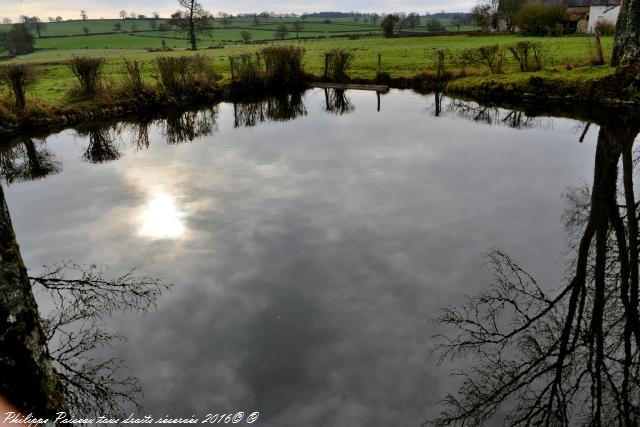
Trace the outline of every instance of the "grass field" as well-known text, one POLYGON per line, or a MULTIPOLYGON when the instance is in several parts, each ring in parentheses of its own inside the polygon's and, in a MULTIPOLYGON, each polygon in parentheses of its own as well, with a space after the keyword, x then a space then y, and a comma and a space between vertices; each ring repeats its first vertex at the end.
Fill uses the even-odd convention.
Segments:
MULTIPOLYGON (((41 37, 36 37, 36 49, 119 49, 128 48, 139 49, 160 47, 162 38, 170 48, 185 48, 188 44, 186 34, 173 31, 157 31, 158 26, 167 22, 161 19, 156 22, 156 31, 152 30, 150 19, 138 20, 105 19, 95 20, 88 19, 48 23, 41 32, 41 37), (115 25, 120 25, 121 29, 117 30, 115 25), (89 34, 85 34, 85 28, 89 30, 89 34)), ((241 31, 250 32, 252 42, 257 42, 274 39, 277 26, 284 22, 289 28, 287 39, 306 38, 329 38, 339 36, 364 36, 381 34, 380 24, 355 22, 350 18, 336 18, 326 22, 322 19, 306 19, 302 31, 295 33, 292 23, 300 18, 278 18, 260 19, 256 26, 251 18, 235 18, 225 29, 220 20, 211 20, 212 31, 198 35, 203 46, 242 43, 241 31)), ((451 32, 459 29, 444 18, 439 21, 451 32)), ((420 26, 413 31, 426 32, 427 19, 423 19, 420 26)), ((0 32, 9 30, 11 25, 0 25, 0 32)), ((475 30, 475 27, 462 26, 459 31, 475 30)))
MULTIPOLYGON (((85 35, 84 27, 88 28, 91 33, 110 33, 152 30, 150 19, 139 20, 125 19, 89 19, 85 20, 74 20, 50 23, 46 23, 46 27, 40 34, 45 37, 85 35), (120 31, 115 30, 116 23, 122 27, 120 31)), ((304 21, 304 32, 343 32, 380 31, 380 23, 365 22, 361 21, 355 22, 350 18, 332 18, 328 24, 324 19, 310 18, 304 21)), ((257 27, 251 18, 234 18, 227 29, 242 28, 249 30, 261 30, 274 31, 277 25, 281 23, 287 24, 292 32, 291 23, 301 18, 279 18, 259 19, 257 27)), ((439 19, 440 23, 449 31, 457 31, 457 27, 453 25, 448 19, 439 19)), ((213 19, 210 24, 214 30, 224 30, 222 21, 213 19)), ((425 31, 428 20, 423 17, 421 24, 416 30, 425 31)), ((0 24, 0 31, 8 31, 12 25, 0 24)), ((468 26, 462 26, 459 31, 466 31, 476 29, 476 27, 468 26)), ((166 19, 158 19, 157 25, 166 23, 166 19)))
MULTIPOLYGON (((153 85, 154 59, 159 55, 192 55, 196 53, 182 49, 186 46, 186 40, 166 39, 168 45, 179 49, 165 53, 147 52, 146 48, 160 46, 161 38, 142 37, 148 33, 132 34, 117 34, 55 38, 38 40, 40 48, 35 53, 12 60, 36 63, 40 78, 30 90, 30 95, 57 105, 64 105, 70 102, 67 92, 76 82, 65 62, 74 55, 87 55, 100 56, 106 59, 105 78, 115 84, 123 77, 123 59, 136 59, 141 63, 145 79, 153 85)), ((451 60, 464 50, 492 44, 506 45, 528 38, 517 35, 483 36, 446 36, 385 39, 381 37, 366 37, 355 40, 327 38, 305 41, 289 41, 269 43, 292 43, 304 47, 306 51, 304 62, 306 71, 316 75, 322 75, 324 63, 324 53, 330 49, 340 47, 352 51, 356 56, 349 73, 352 78, 375 78, 377 54, 382 55, 382 69, 393 77, 408 77, 426 71, 432 71, 435 63, 434 50, 440 48, 447 49, 449 60, 446 67, 451 71, 460 73, 462 66, 451 60)), ((599 75, 611 72, 611 67, 588 68, 589 57, 593 49, 593 38, 581 36, 529 38, 544 44, 549 48, 542 75, 568 79, 581 78, 590 73, 599 75), (581 70, 566 70, 577 67, 581 70)), ((216 70, 224 76, 222 84, 229 81, 230 77, 228 56, 242 53, 255 51, 265 46, 258 44, 243 45, 237 44, 228 44, 221 48, 209 49, 204 48, 196 52, 210 58, 216 70)), ((504 76, 485 76, 489 73, 482 67, 466 67, 464 72, 477 79, 498 78, 506 81, 531 75, 531 73, 520 73, 516 62, 508 54, 504 76)), ((602 37, 606 56, 611 51, 612 37, 602 37)), ((213 32, 218 34, 238 32, 238 27, 213 32)), ((212 45, 218 39, 211 38, 212 45)), ((200 43, 204 47, 210 43, 200 43)), ((337 27, 343 24, 334 23, 337 27)))

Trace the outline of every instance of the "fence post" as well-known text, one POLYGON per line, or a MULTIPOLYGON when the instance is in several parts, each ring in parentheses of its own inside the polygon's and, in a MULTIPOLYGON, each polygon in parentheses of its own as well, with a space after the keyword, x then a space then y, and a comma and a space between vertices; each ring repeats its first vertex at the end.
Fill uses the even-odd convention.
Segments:
POLYGON ((380 75, 382 70, 381 65, 381 55, 382 54, 378 53, 377 62, 376 75, 380 75))

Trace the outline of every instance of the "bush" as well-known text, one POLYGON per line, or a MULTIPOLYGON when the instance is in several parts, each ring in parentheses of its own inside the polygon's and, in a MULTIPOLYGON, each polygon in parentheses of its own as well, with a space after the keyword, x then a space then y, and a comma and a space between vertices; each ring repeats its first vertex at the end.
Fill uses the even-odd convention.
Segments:
POLYGON ((562 23, 567 17, 567 6, 560 4, 554 5, 550 5, 539 3, 530 3, 523 6, 517 13, 514 18, 514 23, 521 29, 524 34, 535 35, 561 35, 563 31, 562 23))
POLYGON ((615 23, 612 22, 608 20, 599 20, 596 24, 595 28, 601 35, 605 36, 609 36, 614 35, 615 31, 615 23))
POLYGON ((427 23, 427 30, 430 32, 441 32, 445 30, 444 26, 441 24, 439 20, 435 19, 430 19, 427 23))
POLYGON ((34 51, 34 37, 26 24, 16 24, 4 36, 2 45, 11 55, 19 55, 31 53, 34 51))
POLYGON ((543 69, 543 60, 549 49, 541 43, 528 41, 520 41, 508 47, 514 58, 519 62, 520 70, 523 71, 537 71, 543 69))
POLYGON ((384 37, 388 38, 393 37, 394 33, 395 27, 400 20, 400 18, 398 15, 390 14, 386 15, 381 24, 383 31, 384 37))
POLYGON ((209 89, 215 87, 216 81, 222 78, 221 74, 216 73, 210 61, 205 57, 201 55, 193 56, 171 57, 165 57, 161 56, 156 58, 156 79, 163 90, 174 95, 181 95, 189 93, 199 89, 209 89))
POLYGON ((253 88, 263 85, 263 77, 261 61, 261 57, 258 53, 254 54, 246 53, 229 57, 232 81, 237 84, 241 84, 253 88))
POLYGON ((240 34, 241 38, 245 44, 250 42, 252 38, 252 34, 248 31, 243 30, 240 34))
POLYGON ((289 31, 287 25, 283 23, 280 23, 277 27, 274 33, 274 36, 276 39, 283 40, 287 37, 289 31))
POLYGON ((105 61, 104 58, 84 57, 73 57, 69 64, 72 72, 76 77, 78 79, 80 92, 83 97, 92 98, 98 95, 101 89, 102 73, 105 61))
POLYGON ((491 45, 473 49, 467 49, 462 52, 461 57, 462 60, 465 65, 484 65, 488 67, 491 74, 497 74, 501 73, 505 58, 504 48, 499 45, 491 45))
POLYGON ((260 53, 264 61, 265 73, 265 77, 272 83, 280 84, 285 83, 294 83, 299 82, 304 78, 303 61, 305 50, 304 48, 292 46, 275 46, 261 49, 260 53))
POLYGON ((13 64, 8 64, 0 67, 0 80, 9 86, 14 96, 15 106, 16 110, 20 111, 24 109, 26 104, 26 88, 36 80, 34 69, 30 64, 13 64))
POLYGON ((335 48, 325 53, 325 68, 324 75, 326 79, 338 82, 347 80, 349 78, 347 72, 356 56, 353 53, 341 48, 335 48))

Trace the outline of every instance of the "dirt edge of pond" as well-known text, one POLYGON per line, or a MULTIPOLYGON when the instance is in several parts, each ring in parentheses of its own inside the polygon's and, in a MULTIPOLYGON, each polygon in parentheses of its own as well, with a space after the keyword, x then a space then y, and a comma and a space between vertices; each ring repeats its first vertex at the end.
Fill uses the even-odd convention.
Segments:
MULTIPOLYGON (((640 106, 640 74, 637 68, 620 68, 612 75, 579 84, 569 84, 562 80, 532 76, 527 79, 521 79, 517 83, 507 82, 488 76, 468 82, 463 79, 439 80, 428 74, 421 74, 406 78, 353 79, 349 83, 366 84, 384 84, 396 89, 410 89, 420 93, 441 92, 448 96, 460 98, 481 103, 518 109, 530 110, 533 106, 540 112, 547 110, 559 115, 571 117, 577 116, 589 121, 592 114, 599 116, 606 109, 626 110, 630 112, 640 106)), ((46 134, 65 128, 108 119, 139 115, 160 114, 178 109, 193 109, 224 101, 259 100, 271 94, 261 91, 257 93, 235 91, 231 85, 218 87, 210 92, 196 96, 178 98, 162 94, 153 96, 141 94, 131 98, 105 102, 82 101, 73 107, 55 107, 37 104, 20 113, 0 114, 0 135, 10 138, 21 133, 34 134, 46 134)), ((312 79, 318 83, 322 79, 312 79)))

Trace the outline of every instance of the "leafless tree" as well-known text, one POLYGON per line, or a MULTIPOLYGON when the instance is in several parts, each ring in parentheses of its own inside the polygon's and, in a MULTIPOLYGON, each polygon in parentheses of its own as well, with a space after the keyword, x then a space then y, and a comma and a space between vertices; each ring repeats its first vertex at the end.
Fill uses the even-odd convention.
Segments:
POLYGON ((292 24, 293 28, 296 33, 296 38, 299 38, 299 32, 301 32, 303 30, 304 26, 304 22, 302 21, 294 21, 292 24))
POLYGON ((287 36, 289 32, 287 25, 284 23, 280 23, 276 28, 275 32, 274 33, 274 37, 279 40, 284 40, 287 36))
POLYGON ((220 13, 219 16, 219 18, 222 23, 224 28, 228 28, 228 26, 232 23, 233 19, 233 15, 232 15, 225 13, 220 13))
POLYGON ((86 11, 87 10, 82 10, 80 11, 80 15, 82 19, 82 20, 86 20, 88 19, 88 15, 86 11))
POLYGON ((178 4, 184 9, 178 11, 171 15, 170 23, 179 29, 187 32, 192 50, 197 50, 197 42, 196 33, 204 31, 208 31, 211 29, 209 23, 211 17, 210 13, 205 10, 200 2, 196 0, 178 0, 178 4))
POLYGON ((27 27, 33 31, 35 31, 39 38, 43 37, 42 36, 42 32, 45 32, 47 28, 47 24, 43 22, 39 17, 35 16, 31 17, 27 16, 21 16, 21 20, 27 27))

